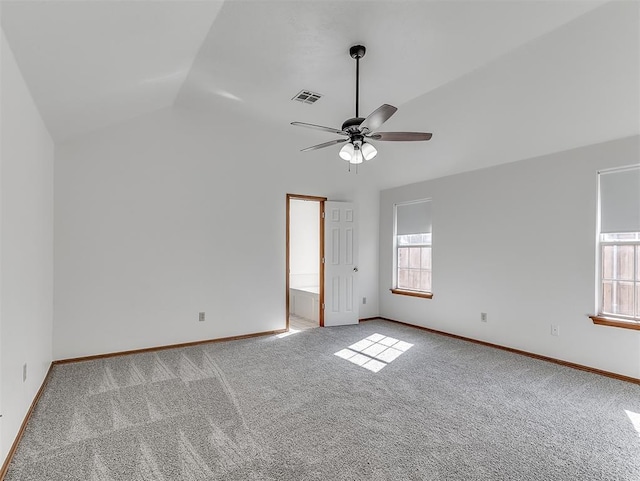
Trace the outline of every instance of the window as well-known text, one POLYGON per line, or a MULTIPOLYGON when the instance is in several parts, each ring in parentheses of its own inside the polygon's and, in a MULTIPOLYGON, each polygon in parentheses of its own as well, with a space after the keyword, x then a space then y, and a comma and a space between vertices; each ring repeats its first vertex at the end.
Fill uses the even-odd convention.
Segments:
POLYGON ((602 296, 600 313, 609 316, 618 316, 640 321, 640 232, 634 233, 601 233, 601 268, 602 296))
POLYGON ((627 168, 599 173, 600 198, 599 271, 598 316, 591 317, 595 321, 599 319, 617 320, 631 325, 635 328, 640 327, 640 165, 627 168))
POLYGON ((409 203, 395 205, 395 232, 394 287, 391 292, 430 298, 432 290, 432 243, 431 220, 431 200, 422 200, 409 203))

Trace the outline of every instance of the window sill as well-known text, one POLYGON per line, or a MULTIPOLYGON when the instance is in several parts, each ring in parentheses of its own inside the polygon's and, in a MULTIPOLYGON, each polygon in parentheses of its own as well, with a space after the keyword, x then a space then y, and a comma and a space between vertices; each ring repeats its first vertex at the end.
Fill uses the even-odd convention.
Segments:
POLYGON ((394 294, 416 297, 429 299, 433 298, 433 293, 422 292, 410 291, 399 289, 390 289, 390 291, 394 294))
POLYGON ((596 315, 592 316, 589 316, 592 320, 594 324, 620 328, 636 330, 640 330, 640 322, 623 320, 619 319, 596 315))

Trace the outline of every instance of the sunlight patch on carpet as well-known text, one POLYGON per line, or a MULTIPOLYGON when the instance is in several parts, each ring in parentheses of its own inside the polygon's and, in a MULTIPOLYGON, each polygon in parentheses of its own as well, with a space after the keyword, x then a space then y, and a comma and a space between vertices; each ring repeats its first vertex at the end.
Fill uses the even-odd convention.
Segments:
POLYGON ((414 345, 391 337, 376 333, 355 343, 350 346, 335 353, 335 355, 367 369, 373 372, 378 372, 414 345))
POLYGON ((632 424, 639 436, 640 438, 640 413, 632 412, 634 411, 625 410, 625 412, 629 418, 632 424))

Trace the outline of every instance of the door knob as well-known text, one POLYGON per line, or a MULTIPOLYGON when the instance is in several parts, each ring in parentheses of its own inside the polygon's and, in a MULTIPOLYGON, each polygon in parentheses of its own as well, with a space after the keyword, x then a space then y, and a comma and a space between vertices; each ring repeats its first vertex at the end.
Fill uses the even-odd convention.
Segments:
POLYGON ((358 267, 354 267, 353 270, 354 272, 358 272, 358 267))

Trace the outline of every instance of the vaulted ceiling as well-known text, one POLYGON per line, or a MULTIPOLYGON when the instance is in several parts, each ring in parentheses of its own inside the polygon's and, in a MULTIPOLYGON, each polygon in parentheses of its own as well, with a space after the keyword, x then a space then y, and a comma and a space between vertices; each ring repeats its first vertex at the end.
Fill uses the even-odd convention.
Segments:
MULTIPOLYGON (((393 177, 393 184, 415 180, 416 171, 429 178, 639 133, 640 96, 638 3, 634 1, 402 1, 185 1, 2 1, 2 27, 28 85, 54 140, 59 142, 169 106, 210 111, 222 116, 228 111, 247 119, 247 124, 262 123, 291 130, 291 152, 334 138, 322 132, 300 132, 288 124, 294 120, 338 127, 354 113, 355 62, 348 55, 349 46, 360 42, 368 47, 361 64, 361 116, 387 102, 400 108, 383 130, 433 131, 434 140, 421 144, 378 143, 379 151, 395 162, 377 161, 372 167, 381 179, 393 177), (290 99, 304 88, 324 95, 315 105, 305 105, 290 99)), ((311 159, 338 158, 331 148, 307 153, 311 159)))

